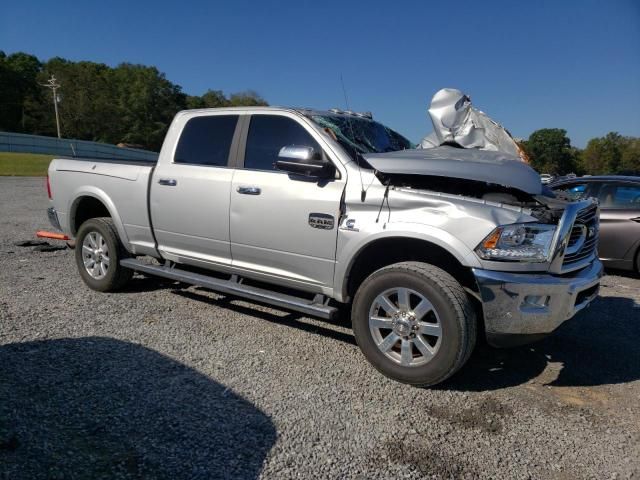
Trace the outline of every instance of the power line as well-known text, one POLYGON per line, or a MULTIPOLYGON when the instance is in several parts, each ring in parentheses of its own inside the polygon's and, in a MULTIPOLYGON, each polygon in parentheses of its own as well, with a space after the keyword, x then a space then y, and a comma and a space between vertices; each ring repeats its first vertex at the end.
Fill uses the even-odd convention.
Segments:
POLYGON ((59 98, 57 93, 57 89, 61 86, 57 81, 53 73, 50 78, 46 84, 40 84, 40 85, 51 89, 53 94, 53 98, 55 113, 57 132, 58 138, 61 138, 60 122, 58 108, 59 98))

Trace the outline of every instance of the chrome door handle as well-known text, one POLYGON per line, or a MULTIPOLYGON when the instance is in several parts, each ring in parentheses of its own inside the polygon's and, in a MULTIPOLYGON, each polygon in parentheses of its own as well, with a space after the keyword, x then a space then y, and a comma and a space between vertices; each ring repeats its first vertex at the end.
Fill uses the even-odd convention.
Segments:
POLYGON ((261 189, 257 187, 237 187, 237 192, 241 194, 254 195, 260 195, 261 191, 261 189))
POLYGON ((159 179, 158 183, 161 185, 168 186, 176 186, 177 184, 177 180, 173 179, 159 179))

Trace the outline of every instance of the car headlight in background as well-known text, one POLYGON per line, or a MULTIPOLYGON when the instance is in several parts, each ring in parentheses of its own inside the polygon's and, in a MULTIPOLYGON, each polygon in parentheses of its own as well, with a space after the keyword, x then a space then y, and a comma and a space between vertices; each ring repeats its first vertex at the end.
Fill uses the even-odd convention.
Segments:
POLYGON ((550 250, 556 227, 553 225, 530 223, 500 226, 493 230, 480 244, 476 249, 477 254, 483 259, 487 260, 508 261, 520 261, 543 262, 549 260, 550 250))

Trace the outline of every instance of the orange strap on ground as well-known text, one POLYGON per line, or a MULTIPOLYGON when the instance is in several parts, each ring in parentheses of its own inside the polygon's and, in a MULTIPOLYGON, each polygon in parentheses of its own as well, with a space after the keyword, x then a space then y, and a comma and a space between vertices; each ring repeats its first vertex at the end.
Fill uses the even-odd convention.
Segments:
POLYGON ((62 233, 49 232, 40 230, 36 232, 36 236, 40 238, 46 238, 58 240, 69 240, 68 236, 62 233))

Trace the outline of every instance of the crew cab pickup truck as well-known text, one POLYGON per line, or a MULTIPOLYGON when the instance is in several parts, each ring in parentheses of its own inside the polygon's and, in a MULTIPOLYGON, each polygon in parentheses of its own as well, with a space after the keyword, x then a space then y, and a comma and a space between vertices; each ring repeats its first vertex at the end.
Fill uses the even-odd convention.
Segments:
POLYGON ((51 204, 48 213, 52 224, 76 242, 75 257, 80 275, 89 287, 103 292, 123 289, 135 270, 327 319, 349 308, 354 336, 365 357, 382 373, 398 381, 416 385, 432 385, 447 379, 467 361, 479 334, 493 346, 508 346, 546 336, 596 298, 603 269, 596 255, 598 232, 598 204, 591 200, 573 202, 556 198, 541 185, 539 175, 524 162, 500 153, 446 146, 417 150, 406 138, 372 119, 367 113, 264 107, 191 110, 178 113, 168 131, 156 164, 71 158, 54 159, 48 169, 51 204))

